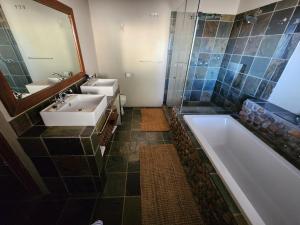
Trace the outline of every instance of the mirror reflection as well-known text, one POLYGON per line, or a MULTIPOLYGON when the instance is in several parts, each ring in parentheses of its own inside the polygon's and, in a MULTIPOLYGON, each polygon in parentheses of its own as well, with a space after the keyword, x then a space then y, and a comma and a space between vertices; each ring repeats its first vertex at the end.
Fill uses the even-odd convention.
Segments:
POLYGON ((0 0, 0 70, 5 77, 14 93, 17 98, 23 98, 62 81, 80 72, 81 70, 74 38, 70 19, 67 15, 32 0, 0 0))

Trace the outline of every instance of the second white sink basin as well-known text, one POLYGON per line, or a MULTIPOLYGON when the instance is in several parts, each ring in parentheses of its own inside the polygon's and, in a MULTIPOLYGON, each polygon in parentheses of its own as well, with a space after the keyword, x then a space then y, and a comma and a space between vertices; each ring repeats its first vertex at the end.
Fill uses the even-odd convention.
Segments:
POLYGON ((82 93, 93 94, 102 94, 108 96, 114 96, 118 88, 118 80, 116 79, 97 79, 95 78, 88 81, 82 85, 80 86, 82 93))
POLYGON ((67 96, 64 103, 54 103, 49 106, 40 112, 40 114, 46 126, 95 126, 97 122, 106 109, 107 107, 107 97, 103 95, 91 95, 77 94, 73 94, 67 96))

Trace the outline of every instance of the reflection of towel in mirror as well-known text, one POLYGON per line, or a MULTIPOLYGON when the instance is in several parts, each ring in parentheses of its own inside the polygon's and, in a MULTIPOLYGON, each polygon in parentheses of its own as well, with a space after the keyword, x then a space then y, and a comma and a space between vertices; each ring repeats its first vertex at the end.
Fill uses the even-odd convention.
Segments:
POLYGON ((92 225, 103 225, 103 221, 99 220, 95 221, 92 225))

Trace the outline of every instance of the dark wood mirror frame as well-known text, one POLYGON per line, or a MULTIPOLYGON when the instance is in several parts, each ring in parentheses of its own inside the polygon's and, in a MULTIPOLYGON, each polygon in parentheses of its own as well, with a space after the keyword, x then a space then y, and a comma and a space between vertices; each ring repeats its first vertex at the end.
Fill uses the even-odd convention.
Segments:
POLYGON ((13 92, 1 71, 0 72, 0 98, 2 102, 6 108, 10 116, 15 116, 27 110, 45 100, 53 96, 63 90, 82 79, 85 75, 85 71, 80 45, 77 31, 73 12, 72 8, 71 8, 64 4, 58 1, 54 0, 34 0, 40 3, 51 8, 59 11, 65 14, 69 17, 73 31, 74 41, 75 39, 75 45, 80 65, 80 72, 69 78, 61 82, 50 87, 44 89, 29 96, 22 99, 18 99, 14 96, 13 92))

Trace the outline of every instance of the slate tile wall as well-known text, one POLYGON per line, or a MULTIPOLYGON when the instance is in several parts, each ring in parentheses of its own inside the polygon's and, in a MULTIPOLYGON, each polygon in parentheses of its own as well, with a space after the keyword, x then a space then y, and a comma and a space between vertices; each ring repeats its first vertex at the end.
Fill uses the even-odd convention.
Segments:
POLYGON ((285 0, 240 14, 236 16, 230 36, 221 65, 213 93, 212 101, 218 105, 222 106, 229 107, 234 111, 239 111, 244 100, 250 97, 267 100, 275 87, 288 61, 300 39, 300 8, 298 0, 285 0), (252 15, 258 14, 256 23, 247 23, 245 20, 245 15, 252 15))
POLYGON ((0 26, 0 69, 2 73, 5 77, 11 87, 15 91, 22 93, 29 93, 25 85, 32 82, 31 78, 28 71, 16 42, 12 34, 9 26, 2 9, 0 5, 0 21, 1 19, 0 26))
POLYGON ((233 25, 234 16, 228 15, 221 15, 198 13, 199 18, 197 26, 196 35, 193 47, 190 65, 186 82, 184 97, 184 104, 196 104, 202 102, 210 102, 222 62, 229 38, 233 25))

